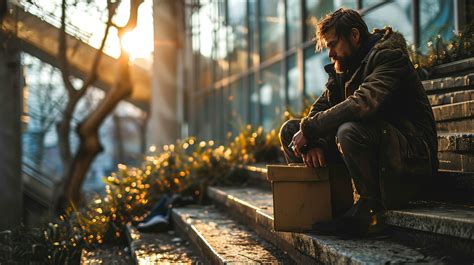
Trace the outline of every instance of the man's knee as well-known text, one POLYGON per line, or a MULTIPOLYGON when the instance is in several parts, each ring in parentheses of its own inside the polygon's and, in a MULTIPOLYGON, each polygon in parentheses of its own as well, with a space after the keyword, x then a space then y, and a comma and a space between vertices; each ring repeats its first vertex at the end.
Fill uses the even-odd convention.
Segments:
POLYGON ((292 138, 295 133, 299 130, 300 126, 300 120, 296 119, 292 119, 285 122, 282 126, 279 133, 281 143, 291 141, 292 138))
POLYGON ((347 122, 340 125, 338 129, 336 134, 338 150, 342 152, 341 148, 344 149, 348 149, 353 146, 357 146, 373 144, 377 142, 379 137, 378 128, 377 124, 373 123, 347 122))

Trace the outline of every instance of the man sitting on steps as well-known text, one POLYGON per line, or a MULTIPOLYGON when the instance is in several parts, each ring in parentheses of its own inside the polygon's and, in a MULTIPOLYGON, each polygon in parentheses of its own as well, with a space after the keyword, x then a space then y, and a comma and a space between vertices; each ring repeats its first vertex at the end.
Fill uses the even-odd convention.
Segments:
POLYGON ((421 83, 409 58, 404 37, 388 27, 369 33, 367 26, 358 12, 343 8, 325 16, 316 26, 316 47, 319 51, 326 46, 332 63, 324 67, 329 76, 325 91, 313 104, 308 115, 301 120, 289 120, 281 127, 280 138, 288 163, 304 163, 309 167, 324 167, 328 163, 336 163, 342 159, 349 172, 360 199, 344 214, 329 222, 316 223, 313 228, 321 233, 363 235, 371 232, 375 215, 385 209, 399 208, 415 197, 421 186, 438 169, 437 148, 437 138, 434 118, 431 107, 421 83))

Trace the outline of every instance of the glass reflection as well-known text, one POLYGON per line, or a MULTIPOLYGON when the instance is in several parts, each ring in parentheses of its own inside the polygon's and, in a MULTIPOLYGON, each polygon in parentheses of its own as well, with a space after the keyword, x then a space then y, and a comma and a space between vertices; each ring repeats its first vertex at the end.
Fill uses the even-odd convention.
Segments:
POLYGON ((246 25, 246 2, 241 0, 228 0, 228 14, 228 33, 227 38, 229 53, 230 69, 232 74, 240 73, 246 69, 247 61, 247 35, 248 31, 246 25))
POLYGON ((256 40, 258 39, 256 35, 257 16, 256 11, 256 4, 255 0, 249 0, 247 5, 248 9, 248 38, 249 44, 248 42, 249 48, 249 67, 251 67, 255 66, 258 62, 258 57, 259 55, 257 49, 256 40))
POLYGON ((261 83, 259 86, 260 104, 262 112, 262 125, 265 130, 270 130, 279 126, 281 122, 283 115, 285 103, 285 94, 283 86, 283 81, 281 71, 281 64, 282 63, 278 62, 262 70, 261 75, 261 83))
POLYGON ((301 43, 301 21, 302 17, 301 13, 300 2, 299 0, 287 0, 287 10, 286 8, 287 16, 287 27, 288 35, 287 33, 288 38, 287 42, 290 49, 298 44, 301 43))
POLYGON ((228 102, 230 107, 229 114, 230 112, 229 119, 230 130, 234 136, 235 136, 246 123, 247 121, 245 117, 246 113, 246 100, 245 92, 242 86, 242 79, 231 84, 230 89, 230 94, 228 97, 228 102))
POLYGON ((284 4, 283 0, 266 0, 259 2, 260 12, 259 16, 260 28, 260 37, 261 57, 262 62, 283 51, 284 23, 284 4))
MULTIPOLYGON (((374 28, 382 28, 385 26, 391 26, 394 30, 399 32, 403 34, 406 39, 408 43, 413 43, 413 36, 412 9, 411 0, 397 0, 381 6, 367 13, 364 17, 364 19, 366 22, 370 32, 374 28)), ((373 3, 366 3, 364 0, 364 7, 368 6, 373 3)), ((369 1, 372 2, 380 2, 378 1, 369 1)))
POLYGON ((427 51, 427 43, 436 36, 440 35, 445 41, 450 39, 453 37, 454 25, 453 2, 448 0, 427 0, 423 1, 420 1, 420 47, 422 51, 427 51))
POLYGON ((322 0, 306 0, 305 3, 305 41, 309 41, 314 38, 315 33, 314 24, 316 19, 319 19, 326 14, 334 10, 334 1, 322 0))
POLYGON ((309 47, 304 51, 305 63, 305 82, 304 80, 305 88, 305 95, 312 97, 319 97, 322 93, 324 91, 328 76, 324 69, 324 65, 329 64, 330 62, 328 57, 325 52, 319 53, 314 53, 314 47, 309 47))
POLYGON ((302 92, 299 88, 299 84, 300 74, 297 67, 297 59, 296 55, 292 55, 288 57, 287 66, 288 72, 287 70, 288 89, 287 93, 288 97, 289 108, 293 113, 297 113, 301 112, 302 108, 302 92))
POLYGON ((259 117, 260 113, 259 108, 259 100, 258 87, 256 83, 255 77, 254 73, 249 76, 249 98, 248 96, 249 104, 249 116, 251 124, 255 126, 259 124, 260 121, 259 117))

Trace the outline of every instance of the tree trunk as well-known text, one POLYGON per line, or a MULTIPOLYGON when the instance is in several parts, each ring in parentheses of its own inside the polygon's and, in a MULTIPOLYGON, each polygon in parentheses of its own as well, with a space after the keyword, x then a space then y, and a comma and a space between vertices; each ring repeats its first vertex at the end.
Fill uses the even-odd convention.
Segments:
POLYGON ((124 161, 124 148, 122 130, 122 123, 121 119, 122 118, 115 114, 114 113, 113 118, 113 119, 115 127, 115 139, 116 143, 115 152, 116 158, 115 158, 118 163, 123 163, 124 161))
MULTIPOLYGON (((87 140, 87 146, 84 146, 84 136, 79 135, 81 143, 78 151, 73 161, 69 137, 71 130, 71 123, 76 105, 85 94, 90 86, 94 83, 97 78, 97 71, 109 32, 109 28, 113 25, 112 20, 118 5, 121 1, 112 2, 111 0, 107 0, 108 18, 103 39, 92 64, 91 69, 82 86, 79 90, 75 89, 71 81, 67 56, 66 29, 66 15, 67 1, 63 0, 61 6, 61 30, 59 36, 58 56, 61 66, 61 71, 64 83, 68 93, 68 101, 64 113, 62 121, 58 124, 58 132, 60 153, 63 164, 64 180, 63 186, 56 197, 55 206, 57 211, 62 212, 69 202, 78 202, 79 198, 78 194, 70 194, 70 186, 78 182, 74 177, 84 171, 84 175, 93 158, 89 162, 81 160, 78 166, 77 157, 81 157, 83 153, 92 151, 97 153, 102 149, 97 139, 96 143, 92 140, 87 140), (83 169, 84 165, 88 167, 85 171, 83 169), (76 168, 82 169, 76 173, 76 168), (67 198, 71 199, 69 201, 65 200, 67 198)), ((78 126, 77 131, 81 130, 78 126)), ((128 63, 128 55, 127 57, 127 65, 128 63)))
POLYGON ((80 141, 79 149, 72 162, 69 172, 65 189, 65 193, 69 202, 76 206, 81 202, 80 194, 80 190, 85 177, 90 165, 98 153, 103 150, 98 134, 99 128, 103 121, 114 109, 119 102, 132 94, 132 85, 130 77, 130 71, 128 62, 129 58, 128 54, 122 51, 119 60, 119 68, 117 81, 115 87, 108 91, 105 97, 95 110, 82 122, 78 126, 77 131, 80 141))
POLYGON ((74 112, 76 106, 79 100, 79 98, 69 96, 69 98, 64 111, 62 120, 58 124, 57 129, 60 155, 62 162, 64 172, 67 172, 72 160, 72 153, 71 151, 70 140, 71 122, 74 112))

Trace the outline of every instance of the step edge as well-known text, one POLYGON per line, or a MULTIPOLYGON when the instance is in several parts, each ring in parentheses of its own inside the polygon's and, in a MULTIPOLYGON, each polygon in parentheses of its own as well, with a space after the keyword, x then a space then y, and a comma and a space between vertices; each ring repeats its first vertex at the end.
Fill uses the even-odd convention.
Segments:
POLYGON ((396 210, 391 210, 384 214, 384 220, 387 224, 403 228, 413 229, 414 230, 423 231, 438 235, 442 235, 456 238, 474 240, 473 230, 474 224, 471 220, 456 218, 448 218, 431 214, 426 214, 396 210), (421 225, 421 223, 430 224, 429 227, 421 225), (435 232, 431 229, 437 230, 435 232), (432 229, 428 228, 432 227, 432 229))
POLYGON ((189 241, 198 252, 203 259, 207 261, 206 263, 219 264, 226 264, 227 262, 222 256, 217 253, 214 249, 198 230, 197 230, 195 226, 186 222, 183 218, 179 213, 179 208, 173 208, 171 215, 172 221, 180 234, 184 237, 188 239, 189 241))
MULTIPOLYGON (((366 261, 346 253, 340 252, 336 246, 329 244, 323 242, 325 238, 319 239, 305 233, 277 232, 273 230, 273 219, 259 210, 251 212, 255 212, 255 216, 247 216, 247 218, 271 232, 277 237, 287 242, 297 250, 310 257, 319 260, 336 260, 340 263, 342 258, 345 264, 355 264, 366 263, 366 261), (297 244, 294 242, 306 242, 306 244, 297 244), (303 246, 310 246, 310 249, 303 248, 303 246)), ((228 195, 231 197, 225 197, 225 192, 221 191, 218 187, 209 187, 207 195, 217 203, 225 206, 228 210, 235 209, 242 213, 241 210, 242 205, 239 205, 234 196, 228 195)), ((414 249, 404 246, 403 247, 412 251, 418 251, 414 249)), ((327 237, 330 239, 334 239, 334 237, 327 237)), ((426 258, 434 258, 429 256, 426 258)))

